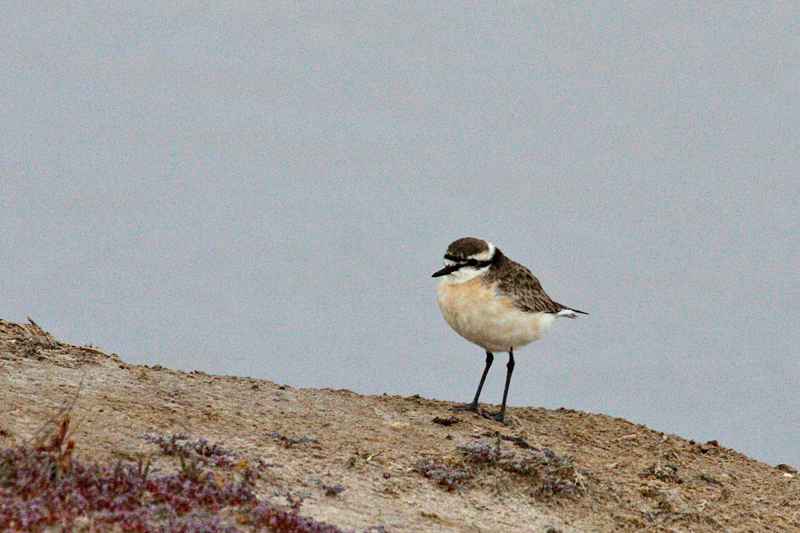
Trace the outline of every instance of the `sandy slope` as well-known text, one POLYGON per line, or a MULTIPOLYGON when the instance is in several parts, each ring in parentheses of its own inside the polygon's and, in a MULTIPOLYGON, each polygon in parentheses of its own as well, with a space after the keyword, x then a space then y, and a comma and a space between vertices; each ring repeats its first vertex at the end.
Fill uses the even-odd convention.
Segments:
POLYGON ((224 443, 225 448, 260 463, 259 497, 279 504, 302 499, 300 514, 360 532, 378 524, 390 532, 671 531, 800 531, 800 490, 797 477, 790 468, 778 469, 713 443, 695 443, 616 418, 568 410, 511 408, 508 427, 471 414, 458 413, 458 422, 448 426, 433 422, 435 417, 451 418, 450 403, 416 397, 364 396, 345 390, 292 389, 268 381, 132 365, 96 349, 62 344, 34 324, 16 324, 0 320, 0 445, 25 443, 62 409, 70 408, 77 456, 86 460, 134 460, 143 455, 159 460, 156 448, 138 435, 181 433, 224 443), (502 449, 523 457, 525 444, 541 451, 547 446, 562 458, 568 453, 579 468, 572 494, 543 492, 541 481, 492 466, 470 463, 458 445, 500 442, 502 449), (424 458, 469 472, 471 479, 449 492, 421 474, 413 464, 424 458))

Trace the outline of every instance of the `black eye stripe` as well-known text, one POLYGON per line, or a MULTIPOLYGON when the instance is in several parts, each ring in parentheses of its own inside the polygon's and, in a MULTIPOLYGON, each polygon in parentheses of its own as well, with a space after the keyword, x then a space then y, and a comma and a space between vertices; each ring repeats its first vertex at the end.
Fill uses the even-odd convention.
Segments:
POLYGON ((483 268, 489 266, 494 262, 492 260, 480 261, 473 259, 468 259, 466 260, 460 259, 446 258, 455 262, 455 266, 459 267, 469 266, 467 267, 483 268))
POLYGON ((498 254, 494 254, 492 258, 482 261, 472 258, 465 258, 462 256, 456 256, 448 254, 445 254, 444 259, 453 262, 455 267, 459 268, 464 267, 472 267, 480 269, 491 265, 496 262, 499 256, 498 254))

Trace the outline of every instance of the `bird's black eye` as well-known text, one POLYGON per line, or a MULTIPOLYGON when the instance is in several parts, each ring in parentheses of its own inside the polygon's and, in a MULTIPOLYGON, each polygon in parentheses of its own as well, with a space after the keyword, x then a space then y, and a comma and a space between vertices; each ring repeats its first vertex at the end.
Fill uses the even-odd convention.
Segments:
POLYGON ((477 265, 478 263, 478 261, 474 259, 469 259, 466 261, 466 265, 472 267, 477 265))

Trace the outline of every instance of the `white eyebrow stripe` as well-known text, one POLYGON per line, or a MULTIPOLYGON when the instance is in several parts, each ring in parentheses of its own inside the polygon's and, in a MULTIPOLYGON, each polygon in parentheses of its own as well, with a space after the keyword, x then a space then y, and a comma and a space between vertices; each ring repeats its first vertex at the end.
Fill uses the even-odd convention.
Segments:
POLYGON ((487 261, 491 260, 495 253, 496 247, 491 243, 487 242, 488 248, 486 251, 470 256, 473 259, 480 262, 487 261))

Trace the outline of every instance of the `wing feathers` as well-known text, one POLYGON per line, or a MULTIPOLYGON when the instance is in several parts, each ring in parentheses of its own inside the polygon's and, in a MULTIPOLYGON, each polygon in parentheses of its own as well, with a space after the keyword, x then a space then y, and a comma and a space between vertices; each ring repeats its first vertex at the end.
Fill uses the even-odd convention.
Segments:
POLYGON ((570 308, 554 301, 546 294, 539 281, 528 268, 503 256, 496 263, 495 268, 491 269, 494 275, 493 281, 497 281, 499 291, 513 300, 516 306, 525 312, 536 313, 541 312, 550 313, 569 318, 577 318, 576 313, 589 314, 582 311, 570 308))

